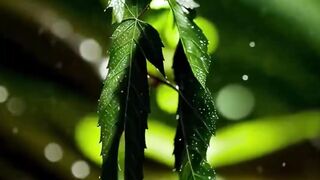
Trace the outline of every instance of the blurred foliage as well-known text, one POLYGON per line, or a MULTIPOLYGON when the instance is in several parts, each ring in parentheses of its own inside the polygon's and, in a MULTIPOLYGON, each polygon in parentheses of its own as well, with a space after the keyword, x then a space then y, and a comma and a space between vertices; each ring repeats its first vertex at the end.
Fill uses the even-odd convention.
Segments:
MULTIPOLYGON (((198 0, 202 7, 197 11, 204 25, 199 24, 212 42, 212 55, 214 60, 208 82, 213 94, 217 97, 221 89, 231 84, 237 84, 250 90, 254 98, 254 106, 250 114, 236 121, 230 121, 227 117, 220 115, 217 137, 211 141, 210 160, 217 169, 218 175, 225 179, 249 178, 254 179, 280 179, 301 178, 318 179, 320 175, 318 169, 320 165, 319 144, 319 126, 320 117, 318 111, 320 104, 320 52, 320 3, 316 0, 216 0, 212 1, 198 0), (248 75, 247 81, 243 79, 243 75, 248 75)), ((72 23, 75 33, 96 39, 105 51, 109 43, 109 36, 111 31, 109 11, 103 12, 105 5, 99 1, 75 0, 28 0, 24 1, 12 0, 0 1, 0 86, 5 86, 9 93, 8 101, 0 104, 0 140, 1 146, 0 155, 0 179, 17 179, 28 176, 32 179, 48 179, 48 174, 53 179, 73 179, 70 167, 75 160, 84 159, 90 164, 92 175, 86 179, 96 179, 100 170, 97 164, 99 160, 95 152, 99 147, 94 136, 97 132, 87 133, 96 129, 95 118, 89 115, 96 113, 96 100, 101 88, 100 80, 94 65, 82 60, 77 48, 79 43, 58 38, 49 30, 39 33, 45 25, 41 20, 43 10, 49 10, 72 23), (65 153, 64 158, 58 164, 47 161, 43 155, 43 148, 50 142, 60 143, 65 153), (13 96, 24 100, 26 108, 22 115, 14 116, 8 109, 8 104, 13 96), (57 68, 57 62, 62 62, 62 68, 57 68), (18 128, 18 132, 14 135, 14 128, 18 128)), ((173 130, 176 124, 175 116, 162 109, 160 100, 156 100, 160 82, 151 78, 150 82, 153 86, 150 91, 152 113, 147 138, 148 146, 145 179, 176 179, 172 172, 173 130)), ((177 37, 174 31, 167 9, 163 8, 146 15, 146 19, 158 29, 165 44, 166 71, 170 80, 171 64, 177 37)), ((157 75, 157 71, 149 69, 150 74, 157 75)))

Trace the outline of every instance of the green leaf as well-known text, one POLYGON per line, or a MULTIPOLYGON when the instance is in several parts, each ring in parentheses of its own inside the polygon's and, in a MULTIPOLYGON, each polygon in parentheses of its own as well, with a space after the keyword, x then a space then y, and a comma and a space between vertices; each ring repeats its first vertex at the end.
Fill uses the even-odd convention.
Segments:
POLYGON ((150 111, 149 106, 149 98, 147 74, 146 63, 146 58, 155 64, 159 69, 163 69, 163 59, 161 51, 162 45, 158 34, 151 26, 138 20, 133 19, 129 19, 124 21, 117 27, 112 36, 112 45, 110 51, 110 61, 109 66, 110 72, 105 82, 99 104, 99 124, 101 127, 101 134, 103 165, 102 179, 117 179, 118 167, 118 151, 120 138, 123 132, 125 137, 125 178, 132 180, 143 178, 143 167, 145 140, 145 130, 147 127, 147 116, 150 111), (149 46, 149 48, 144 47, 149 46))
POLYGON ((187 9, 191 9, 198 8, 200 5, 194 1, 192 0, 177 0, 177 3, 187 9))
POLYGON ((108 8, 112 8, 113 10, 113 15, 116 22, 120 23, 123 19, 134 18, 138 18, 150 4, 151 0, 109 0, 108 3, 108 8))
POLYGON ((177 115, 178 125, 175 140, 175 145, 174 154, 176 159, 175 163, 175 167, 178 171, 182 180, 214 179, 215 175, 215 171, 210 166, 207 162, 206 157, 207 150, 209 146, 210 139, 214 133, 215 129, 215 122, 217 119, 212 97, 208 90, 203 88, 193 74, 190 66, 184 53, 181 42, 180 41, 174 58, 174 62, 173 66, 175 74, 175 80, 180 89, 179 104, 177 115))
POLYGON ((125 8, 123 0, 109 0, 108 8, 112 8, 113 9, 113 13, 114 17, 117 22, 121 22, 123 20, 124 12, 125 8))
POLYGON ((189 63, 191 67, 191 69, 195 76, 204 89, 206 86, 206 80, 209 73, 209 69, 211 64, 211 59, 208 53, 208 41, 202 31, 193 21, 193 16, 192 18, 193 13, 189 10, 196 6, 189 3, 180 3, 183 2, 194 2, 192 1, 180 0, 178 4, 175 0, 168 0, 168 1, 173 12, 174 17, 176 25, 178 29, 183 48, 189 63))

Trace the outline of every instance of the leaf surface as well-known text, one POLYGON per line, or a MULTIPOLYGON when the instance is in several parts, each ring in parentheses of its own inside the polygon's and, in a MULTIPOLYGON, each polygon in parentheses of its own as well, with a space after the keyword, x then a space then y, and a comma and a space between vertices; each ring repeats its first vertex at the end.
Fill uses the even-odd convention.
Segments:
POLYGON ((208 53, 208 41, 202 31, 193 21, 193 13, 192 9, 196 7, 195 2, 190 0, 180 0, 176 2, 176 0, 168 0, 174 16, 175 21, 180 37, 184 51, 186 55, 188 61, 191 67, 191 69, 195 76, 204 89, 206 86, 206 78, 209 73, 209 69, 211 64, 211 59, 208 53))
POLYGON ((113 10, 113 14, 115 21, 119 23, 122 22, 123 19, 134 18, 138 18, 150 4, 151 0, 108 0, 108 8, 112 8, 113 10))
POLYGON ((121 22, 123 19, 125 8, 125 6, 124 1, 126 0, 109 0, 108 7, 108 8, 112 8, 114 18, 116 22, 121 22))
POLYGON ((192 180, 215 179, 215 172, 206 161, 206 154, 210 140, 215 130, 215 122, 217 119, 212 97, 208 90, 204 89, 195 77, 188 62, 181 43, 180 41, 174 58, 174 62, 173 66, 175 75, 175 80, 179 88, 180 93, 179 100, 179 105, 177 115, 178 125, 175 140, 175 145, 174 154, 176 159, 175 163, 175 167, 179 174, 181 179, 186 180, 192 180))
POLYGON ((163 69, 162 59, 163 60, 161 50, 162 46, 159 36, 153 28, 149 25, 133 19, 129 19, 124 21, 117 27, 112 36, 112 45, 110 51, 110 59, 109 66, 110 72, 106 79, 100 99, 99 106, 99 124, 101 127, 101 134, 103 165, 102 179, 117 179, 118 167, 118 154, 119 142, 123 132, 125 139, 125 178, 134 180, 143 178, 143 167, 145 140, 145 130, 147 127, 147 116, 150 111, 149 106, 149 98, 146 63, 146 58, 151 60, 159 69, 163 69), (146 46, 150 46, 149 49, 140 50, 146 46), (150 41, 155 41, 154 44, 147 43, 150 41), (152 40, 148 39, 153 36, 152 40))
POLYGON ((177 3, 187 9, 191 9, 198 8, 200 5, 193 0, 177 0, 177 3))

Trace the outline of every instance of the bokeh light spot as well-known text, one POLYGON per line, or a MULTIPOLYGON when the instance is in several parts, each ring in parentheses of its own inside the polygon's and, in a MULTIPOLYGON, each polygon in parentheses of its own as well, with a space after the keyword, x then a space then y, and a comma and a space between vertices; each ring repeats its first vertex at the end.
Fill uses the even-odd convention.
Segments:
POLYGON ((94 62, 100 59, 101 59, 102 53, 102 48, 101 46, 96 40, 92 39, 84 39, 80 44, 79 48, 80 54, 83 59, 88 61, 90 62, 94 62))
POLYGON ((15 97, 12 98, 11 97, 7 103, 7 108, 10 113, 15 116, 19 116, 24 113, 24 112, 26 109, 26 105, 24 101, 21 98, 15 97))
POLYGON ((0 103, 3 103, 7 101, 5 100, 7 100, 9 95, 8 91, 4 86, 0 86, 0 103))
POLYGON ((167 0, 152 0, 150 4, 150 8, 153 9, 157 9, 155 10, 160 9, 166 9, 170 8, 169 4, 167 0))
POLYGON ((257 45, 256 44, 254 41, 251 41, 249 44, 250 47, 253 48, 257 45))
POLYGON ((61 146, 56 143, 52 143, 54 142, 47 144, 44 150, 44 155, 48 161, 53 162, 57 162, 61 160, 63 156, 63 151, 61 147, 61 146))
POLYGON ((79 179, 83 179, 87 177, 90 173, 90 167, 87 162, 83 161, 84 160, 81 160, 77 161, 72 164, 71 171, 74 176, 75 177, 79 179))
POLYGON ((254 107, 255 101, 253 94, 249 89, 241 85, 235 84, 231 84, 226 86, 220 90, 217 96, 217 108, 221 115, 230 120, 239 120, 244 118, 248 116, 252 111, 254 107))
POLYGON ((73 32, 73 28, 69 21, 62 19, 60 19, 56 21, 51 25, 51 30, 53 34, 62 39, 65 39, 71 36, 73 32))
POLYGON ((99 143, 100 133, 100 129, 101 128, 97 127, 98 117, 93 115, 91 116, 87 116, 81 120, 79 122, 76 126, 75 131, 75 138, 77 145, 82 152, 91 160, 97 163, 97 164, 101 164, 101 159, 100 155, 101 149, 101 144, 99 143))
POLYGON ((157 88, 156 97, 157 103, 161 110, 162 110, 168 113, 172 114, 176 113, 178 105, 178 92, 177 92, 173 89, 172 88, 167 86, 168 85, 161 85, 157 88))

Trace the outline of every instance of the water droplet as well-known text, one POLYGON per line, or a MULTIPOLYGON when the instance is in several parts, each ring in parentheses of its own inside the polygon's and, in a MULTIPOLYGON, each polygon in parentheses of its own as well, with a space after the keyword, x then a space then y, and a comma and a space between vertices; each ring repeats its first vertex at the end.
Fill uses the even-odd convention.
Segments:
POLYGON ((180 116, 178 113, 176 116, 176 120, 177 120, 181 117, 180 116))
POLYGON ((182 141, 182 138, 179 138, 178 141, 182 141))

